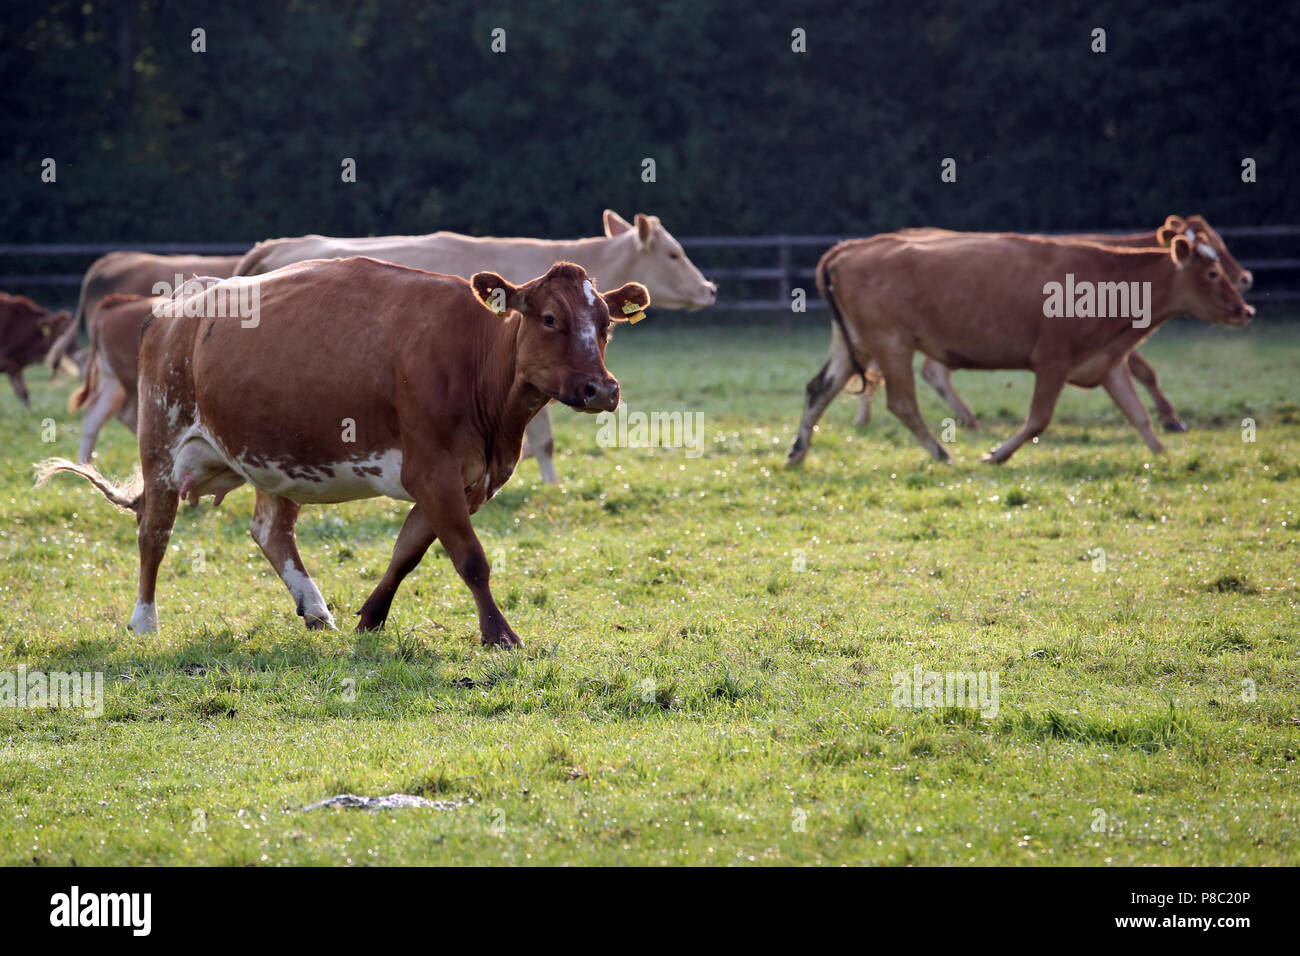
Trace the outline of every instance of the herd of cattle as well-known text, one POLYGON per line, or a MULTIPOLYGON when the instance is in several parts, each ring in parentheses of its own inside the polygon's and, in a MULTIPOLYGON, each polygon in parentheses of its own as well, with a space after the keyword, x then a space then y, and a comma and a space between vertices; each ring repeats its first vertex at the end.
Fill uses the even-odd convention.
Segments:
MULTIPOLYGON (((96 261, 83 280, 76 315, 49 313, 25 298, 0 294, 0 360, 25 404, 22 368, 43 358, 52 366, 85 368, 69 406, 84 415, 78 462, 54 458, 38 466, 39 482, 62 470, 79 474, 138 521, 140 573, 132 630, 156 629, 155 582, 181 499, 221 498, 246 482, 257 491, 251 534, 291 593, 308 627, 333 627, 333 616, 299 556, 294 529, 301 505, 383 496, 412 502, 384 576, 359 611, 361 629, 382 627, 399 585, 438 538, 475 598, 483 643, 516 646, 520 642, 491 595, 488 562, 469 517, 509 479, 522 455, 536 455, 545 481, 556 481, 548 404, 553 400, 585 412, 611 411, 619 405, 619 385, 603 364, 612 325, 641 319, 647 306, 694 309, 713 304, 716 292, 657 218, 637 214, 632 224, 607 209, 603 236, 572 241, 478 238, 450 234, 343 239, 315 236, 261 242, 242 257, 168 256, 116 251, 96 261), (110 481, 90 464, 98 432, 114 416, 139 435, 140 475, 124 485, 110 481), (88 353, 76 349, 82 322, 91 336, 88 353)), ((1239 328, 1255 313, 1240 297, 1252 281, 1204 218, 1171 216, 1152 233, 1055 237, 913 229, 838 243, 819 261, 815 279, 833 317, 830 357, 807 387, 804 412, 786 462, 802 463, 820 415, 855 375, 864 384, 857 421, 867 422, 874 388, 884 382, 889 409, 936 459, 949 459, 917 410, 913 353, 924 353, 923 375, 971 429, 978 421, 952 387, 950 369, 1029 369, 1036 375, 1029 414, 1021 430, 984 457, 1000 463, 1046 428, 1064 385, 1103 386, 1153 451, 1163 450, 1132 379, 1150 390, 1165 429, 1186 430, 1136 346, 1176 313, 1239 328)))

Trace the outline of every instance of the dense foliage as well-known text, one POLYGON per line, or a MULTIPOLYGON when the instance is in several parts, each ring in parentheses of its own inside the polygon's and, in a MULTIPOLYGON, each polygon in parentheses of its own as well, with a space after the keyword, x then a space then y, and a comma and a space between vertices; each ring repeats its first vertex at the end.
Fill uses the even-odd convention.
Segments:
POLYGON ((458 231, 552 235, 591 234, 603 206, 658 212, 679 235, 874 231, 912 224, 1025 229, 1128 227, 1179 210, 1233 223, 1298 221, 1300 200, 1285 169, 1300 107, 1295 51, 1300 6, 1279 3, 1256 15, 1249 6, 1192 0, 1176 4, 1095 2, 848 4, 826 0, 750 6, 718 0, 489 2, 228 2, 208 6, 143 0, 45 0, 8 7, 0 30, 1 216, 8 241, 240 241, 287 234, 458 231), (44 157, 57 159, 57 184, 40 181, 44 157), (957 183, 939 181, 944 157, 957 160, 957 183), (1258 161, 1258 183, 1241 182, 1241 161, 1258 161), (340 181, 344 157, 357 160, 357 182, 340 181), (807 53, 791 52, 795 27, 806 29, 807 53), (1095 27, 1106 29, 1107 53, 1091 52, 1095 27), (657 182, 641 181, 645 157, 656 160, 657 182), (492 53, 492 31, 505 29, 506 53, 492 53), (191 51, 196 27, 205 30, 206 53, 191 51))

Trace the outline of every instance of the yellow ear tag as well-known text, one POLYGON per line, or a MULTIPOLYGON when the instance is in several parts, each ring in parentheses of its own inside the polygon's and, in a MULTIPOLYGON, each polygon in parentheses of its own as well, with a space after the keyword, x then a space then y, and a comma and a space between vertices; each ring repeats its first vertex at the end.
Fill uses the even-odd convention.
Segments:
POLYGON ((642 307, 633 302, 629 301, 623 304, 622 310, 630 324, 635 324, 646 317, 642 307))
POLYGON ((646 316, 644 311, 639 310, 633 314, 628 315, 627 318, 630 324, 635 324, 645 318, 646 316))

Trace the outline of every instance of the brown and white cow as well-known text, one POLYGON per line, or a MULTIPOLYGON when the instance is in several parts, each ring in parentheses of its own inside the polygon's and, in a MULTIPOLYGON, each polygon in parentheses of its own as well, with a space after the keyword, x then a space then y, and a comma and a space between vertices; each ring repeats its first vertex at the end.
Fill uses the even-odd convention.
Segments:
POLYGON ((489 591, 489 565, 469 517, 505 483, 518 463, 525 425, 552 399, 588 413, 615 409, 620 388, 602 360, 612 324, 648 306, 647 290, 635 282, 601 294, 581 266, 558 262, 543 275, 517 286, 490 271, 474 274, 472 282, 361 257, 300 263, 261 277, 228 279, 199 293, 198 308, 148 322, 141 337, 139 363, 141 486, 119 487, 88 467, 55 458, 39 467, 41 482, 57 471, 76 471, 139 520, 140 579, 131 628, 142 632, 156 629, 155 586, 180 499, 216 498, 247 482, 257 489, 252 535, 290 591, 308 627, 333 627, 333 618, 298 554, 294 529, 301 505, 386 496, 413 502, 384 576, 361 609, 358 630, 382 627, 399 584, 438 537, 476 600, 483 643, 516 646, 520 643, 489 591), (220 296, 247 282, 257 285, 257 321, 214 317, 220 296))
POLYGON ((224 277, 233 276, 242 256, 162 255, 132 251, 115 251, 98 258, 83 276, 74 324, 51 344, 44 359, 53 372, 74 352, 79 331, 84 321, 92 341, 95 333, 90 324, 100 302, 107 296, 114 293, 151 296, 174 291, 177 284, 176 276, 194 275, 224 277))
MULTIPOLYGON (((269 240, 257 244, 240 262, 236 275, 259 275, 301 260, 367 256, 430 271, 467 277, 482 269, 493 270, 512 282, 521 282, 546 270, 553 261, 564 260, 579 264, 602 286, 615 287, 634 280, 646 286, 658 308, 695 310, 715 303, 717 290, 688 259, 680 244, 655 216, 635 215, 633 225, 608 208, 603 214, 604 236, 572 240, 544 240, 528 238, 473 237, 444 231, 428 235, 345 238, 314 236, 269 240)), ((549 411, 543 410, 529 426, 524 455, 536 455, 544 482, 552 483, 558 480, 553 461, 554 444, 549 411)))
POLYGON ((1240 327, 1248 324, 1255 309, 1245 304, 1214 251, 1199 237, 1174 236, 1168 249, 1125 249, 1084 242, 1063 242, 1023 236, 954 235, 917 243, 889 236, 840 243, 827 252, 818 264, 817 282, 833 316, 831 357, 808 385, 803 417, 786 462, 794 466, 805 458, 817 420, 851 375, 875 361, 885 378, 888 406, 935 458, 946 462, 950 455, 929 431, 916 406, 912 359, 917 350, 951 368, 1028 369, 1035 372, 1035 388, 1027 421, 1018 433, 983 457, 998 464, 1047 427, 1063 386, 1104 387, 1154 452, 1163 451, 1127 369, 1130 352, 1173 314, 1188 313, 1211 323, 1240 327), (1057 317, 1049 307, 1060 289, 1078 283, 1109 284, 1117 302, 1120 283, 1137 283, 1135 294, 1150 293, 1141 317, 1057 317))
POLYGON ((30 400, 22 372, 27 366, 39 363, 46 354, 51 344, 73 321, 72 315, 66 311, 55 313, 41 307, 29 298, 0 292, 0 370, 7 375, 16 394, 23 405, 30 408, 30 400))
MULTIPOLYGON (((1107 234, 1084 234, 1038 237, 1063 241, 1084 241, 1126 248, 1167 248, 1174 235, 1183 234, 1201 235, 1222 261, 1224 272, 1242 293, 1253 286, 1253 274, 1241 266, 1228 250, 1221 236, 1199 214, 1185 218, 1171 214, 1156 231, 1115 235, 1107 234)), ((1145 387, 1155 404, 1159 421, 1168 432, 1184 432, 1188 429, 1160 387, 1155 370, 1136 350, 1129 354, 1128 365, 1133 378, 1145 387)), ((951 369, 927 356, 922 362, 921 375, 952 408, 959 423, 965 428, 978 429, 978 420, 973 412, 956 391, 951 381, 951 369)), ((907 228, 892 234, 912 242, 964 234, 950 230, 934 228, 907 228)), ((870 420, 874 389, 866 388, 860 395, 855 424, 865 426, 870 420)), ((1017 235, 1013 233, 963 233, 967 235, 1017 235)))

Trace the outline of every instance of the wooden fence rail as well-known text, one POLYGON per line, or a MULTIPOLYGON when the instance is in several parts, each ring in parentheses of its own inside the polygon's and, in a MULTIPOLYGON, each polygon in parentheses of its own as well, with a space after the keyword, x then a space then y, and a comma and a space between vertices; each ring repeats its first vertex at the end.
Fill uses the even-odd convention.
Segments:
MULTIPOLYGON (((838 235, 772 235, 731 237, 710 236, 681 238, 683 245, 704 274, 720 285, 719 300, 714 309, 729 311, 790 311, 794 289, 804 289, 807 310, 825 308, 814 288, 815 261, 822 251, 845 237, 838 235), (736 259, 750 259, 761 256, 758 261, 737 264, 736 259)), ((1255 288, 1245 297, 1254 304, 1300 302, 1300 225, 1230 226, 1219 230, 1245 268, 1256 274, 1255 288)), ((0 261, 19 257, 36 261, 57 257, 81 257, 88 267, 93 258, 116 249, 133 249, 164 254, 176 253, 230 255, 246 251, 253 243, 26 243, 0 244, 0 261)), ((59 289, 62 299, 75 298, 70 288, 80 286, 82 272, 68 272, 66 262, 59 271, 30 271, 0 274, 0 290, 47 288, 59 289)))

